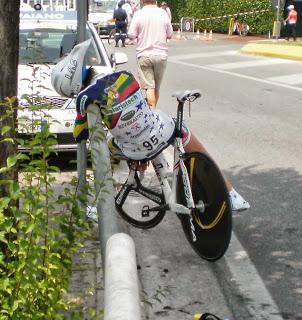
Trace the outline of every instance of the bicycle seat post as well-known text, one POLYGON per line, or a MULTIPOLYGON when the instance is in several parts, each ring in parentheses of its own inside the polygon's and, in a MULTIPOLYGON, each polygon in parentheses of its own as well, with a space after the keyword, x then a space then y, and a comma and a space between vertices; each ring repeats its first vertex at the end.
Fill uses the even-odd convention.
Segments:
POLYGON ((183 112, 184 102, 182 101, 178 101, 177 113, 176 124, 176 132, 175 137, 178 138, 182 138, 182 128, 183 116, 183 112))

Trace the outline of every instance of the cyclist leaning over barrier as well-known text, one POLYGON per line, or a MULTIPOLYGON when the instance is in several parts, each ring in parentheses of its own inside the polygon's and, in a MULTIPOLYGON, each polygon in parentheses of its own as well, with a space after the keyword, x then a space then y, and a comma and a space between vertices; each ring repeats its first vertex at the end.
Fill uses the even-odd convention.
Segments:
MULTIPOLYGON (((175 137, 175 124, 174 119, 158 109, 151 111, 143 95, 141 88, 132 74, 126 71, 121 71, 108 74, 97 75, 93 68, 86 68, 84 61, 85 54, 91 43, 90 39, 75 46, 68 56, 63 59, 53 68, 51 77, 52 85, 58 94, 68 97, 77 96, 76 104, 77 114, 74 131, 74 136, 78 142, 84 139, 88 139, 88 130, 86 110, 89 104, 97 104, 100 108, 103 122, 113 137, 109 140, 110 150, 114 156, 119 156, 120 158, 143 161, 152 159, 170 145, 175 137)), ((190 130, 184 125, 183 134, 183 145, 186 152, 198 151, 209 154, 202 144, 190 130)), ((243 199, 241 195, 236 192, 229 181, 225 179, 227 188, 229 192, 233 211, 240 211, 250 208, 249 203, 243 199)))

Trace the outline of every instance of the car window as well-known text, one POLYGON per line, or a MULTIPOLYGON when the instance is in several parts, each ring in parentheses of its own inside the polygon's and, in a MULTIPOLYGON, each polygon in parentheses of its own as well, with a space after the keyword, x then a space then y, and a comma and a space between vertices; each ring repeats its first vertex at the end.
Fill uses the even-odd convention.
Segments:
MULTIPOLYGON (((66 27, 65 29, 61 28, 46 28, 41 27, 37 28, 20 28, 19 41, 19 64, 56 64, 62 57, 70 52, 75 45, 77 37, 76 30, 66 27)), ((105 62, 98 49, 95 41, 92 41, 92 45, 90 46, 86 56, 87 64, 92 65, 105 65, 105 62)), ((92 35, 88 27, 86 30, 86 39, 93 39, 92 35)))

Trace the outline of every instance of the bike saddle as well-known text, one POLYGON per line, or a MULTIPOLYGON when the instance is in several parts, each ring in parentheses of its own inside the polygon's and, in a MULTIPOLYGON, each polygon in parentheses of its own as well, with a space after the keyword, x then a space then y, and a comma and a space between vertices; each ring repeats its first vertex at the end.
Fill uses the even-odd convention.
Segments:
POLYGON ((192 90, 186 90, 183 92, 176 92, 172 94, 172 97, 177 97, 175 98, 180 102, 184 103, 185 101, 189 101, 191 102, 200 97, 201 97, 201 93, 200 90, 196 89, 192 90))

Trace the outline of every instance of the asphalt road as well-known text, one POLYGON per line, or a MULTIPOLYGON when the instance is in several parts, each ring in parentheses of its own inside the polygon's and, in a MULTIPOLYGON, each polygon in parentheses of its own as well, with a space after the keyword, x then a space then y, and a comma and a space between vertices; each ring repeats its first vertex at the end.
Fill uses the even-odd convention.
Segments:
MULTIPOLYGON (((208 263, 200 260, 187 244, 176 217, 168 216, 155 230, 141 231, 129 228, 136 243, 143 288, 152 304, 148 312, 149 319, 190 319, 194 312, 216 312, 219 316, 238 320, 247 319, 302 319, 302 268, 301 223, 302 157, 302 108, 302 62, 241 55, 237 52, 244 42, 222 40, 216 41, 173 40, 169 44, 169 61, 162 87, 158 107, 172 115, 176 112, 176 103, 171 96, 174 91, 197 88, 202 91, 203 98, 191 105, 191 119, 186 114, 186 122, 202 141, 236 188, 251 204, 252 208, 246 213, 234 214, 234 232, 229 253, 217 263, 208 263), (161 301, 156 301, 156 292, 161 301)), ((136 72, 135 46, 117 49, 128 53, 129 63, 123 68, 136 72)))

